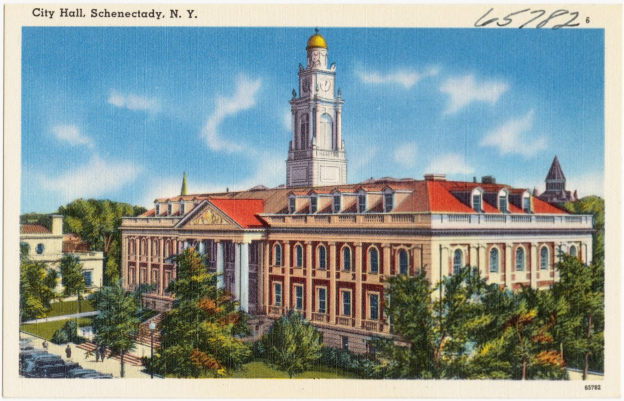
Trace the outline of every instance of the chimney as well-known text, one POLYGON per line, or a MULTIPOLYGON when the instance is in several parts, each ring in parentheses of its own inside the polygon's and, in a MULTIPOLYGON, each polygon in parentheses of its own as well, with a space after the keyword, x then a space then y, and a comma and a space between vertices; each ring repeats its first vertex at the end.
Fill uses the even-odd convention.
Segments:
POLYGON ((476 176, 473 176, 473 183, 477 183, 477 181, 476 176))
POLYGON ((52 225, 51 229, 53 234, 56 235, 62 235, 63 233, 63 216, 61 215, 53 215, 51 216, 52 220, 52 225))
POLYGON ((496 180, 494 176, 482 176, 482 184, 496 184, 496 180))
POLYGON ((425 174, 424 177, 425 181, 446 181, 446 175, 444 174, 438 174, 428 173, 430 174, 425 174))

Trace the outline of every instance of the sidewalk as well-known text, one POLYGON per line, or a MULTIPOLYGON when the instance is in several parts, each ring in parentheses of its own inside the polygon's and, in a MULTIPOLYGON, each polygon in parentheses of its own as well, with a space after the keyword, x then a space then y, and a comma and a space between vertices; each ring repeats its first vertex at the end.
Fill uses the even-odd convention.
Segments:
POLYGON ((41 323, 55 321, 64 320, 83 317, 95 316, 99 314, 99 311, 92 311, 88 312, 84 312, 77 314, 75 314, 56 316, 22 322, 22 324, 28 324, 41 323))
MULTIPOLYGON (((85 359, 85 351, 78 348, 74 343, 69 344, 72 351, 71 361, 79 363, 84 369, 93 369, 100 372, 110 374, 117 378, 120 378, 120 362, 111 358, 107 358, 102 362, 95 362, 95 354, 85 359)), ((149 379, 151 375, 141 372, 144 367, 134 366, 124 363, 125 373, 125 378, 144 378, 149 379)), ((48 353, 57 354, 67 361, 65 350, 67 344, 61 345, 57 345, 48 341, 48 353)), ((21 332, 21 338, 28 338, 32 339, 32 345, 37 348, 42 348, 43 339, 31 335, 27 333, 21 332)))

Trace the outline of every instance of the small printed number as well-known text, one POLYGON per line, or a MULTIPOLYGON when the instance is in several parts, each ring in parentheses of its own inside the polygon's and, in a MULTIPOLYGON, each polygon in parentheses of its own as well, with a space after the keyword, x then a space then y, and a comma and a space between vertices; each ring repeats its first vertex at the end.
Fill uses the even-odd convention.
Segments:
POLYGON ((585 385, 585 390, 601 390, 600 385, 585 385))
POLYGON ((590 23, 590 19, 588 16, 586 19, 586 23, 590 23))

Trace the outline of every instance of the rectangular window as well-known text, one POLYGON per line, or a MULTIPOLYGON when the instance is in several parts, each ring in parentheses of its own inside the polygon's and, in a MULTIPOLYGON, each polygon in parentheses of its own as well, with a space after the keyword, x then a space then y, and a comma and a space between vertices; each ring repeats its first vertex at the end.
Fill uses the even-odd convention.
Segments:
POLYGON ((351 316, 351 292, 349 291, 342 291, 342 315, 345 316, 351 316))
POLYGON ((185 214, 185 204, 183 201, 180 205, 180 214, 183 215, 185 214))
POLYGON ((333 213, 340 213, 341 207, 341 197, 338 195, 337 195, 333 197, 333 213))
POLYGON ((473 195, 473 209, 478 212, 482 212, 481 199, 481 195, 477 194, 475 195, 473 195))
POLYGON ((317 212, 317 204, 318 198, 316 197, 311 197, 311 213, 313 214, 317 212))
POLYGON ((530 203, 531 205, 530 198, 528 197, 524 197, 523 200, 523 208, 526 214, 531 213, 531 208, 530 203))
POLYGON ((155 214, 156 216, 160 215, 160 205, 158 204, 156 204, 156 208, 154 209, 156 209, 155 214))
POLYGON ((393 194, 391 193, 386 193, 388 194, 384 194, 384 202, 385 206, 384 211, 387 213, 391 212, 393 208, 393 194))
POLYGON ((379 295, 377 294, 370 294, 369 297, 369 314, 370 320, 378 320, 379 318, 379 295))
POLYGON ((358 196, 358 213, 364 213, 366 210, 366 196, 365 194, 361 194, 359 195, 358 196))
POLYGON ((326 314, 326 304, 327 300, 326 298, 327 292, 326 288, 318 288, 317 290, 318 306, 318 313, 326 314))
POLYGON ((341 341, 342 349, 347 350, 349 349, 349 337, 347 336, 341 336, 341 341))
POLYGON ((295 287, 295 309, 298 310, 303 310, 304 291, 303 286, 297 285, 295 287))
POLYGON ((297 200, 293 197, 289 199, 289 211, 291 214, 295 213, 296 201, 297 200))
POLYGON ((92 272, 90 271, 86 271, 82 273, 87 287, 91 287, 92 285, 92 272))
POLYGON ((280 283, 274 283, 274 305, 277 306, 281 306, 282 304, 282 284, 280 283))
POLYGON ((172 205, 170 204, 168 204, 168 215, 170 216, 172 213, 172 205))
POLYGON ((499 199, 500 211, 503 213, 508 213, 507 202, 507 198, 504 196, 500 196, 499 199))

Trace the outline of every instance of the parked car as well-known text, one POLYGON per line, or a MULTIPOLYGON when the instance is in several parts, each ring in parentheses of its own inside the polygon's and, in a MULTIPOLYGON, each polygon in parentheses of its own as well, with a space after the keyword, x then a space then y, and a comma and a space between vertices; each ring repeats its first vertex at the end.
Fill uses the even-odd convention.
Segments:
POLYGON ((32 341, 29 339, 21 339, 20 342, 20 351, 33 350, 34 350, 34 346, 32 345, 32 341))
POLYGON ((76 369, 67 373, 66 377, 69 378, 79 378, 86 375, 93 374, 95 374, 100 373, 92 369, 76 369))
POLYGON ((75 362, 66 362, 66 372, 68 373, 74 370, 82 369, 81 365, 79 363, 75 362))
POLYGON ((57 358, 48 358, 50 357, 33 359, 26 361, 21 372, 24 377, 36 378, 51 377, 65 378, 65 363, 58 355, 57 358))
POLYGON ((19 355, 20 365, 24 363, 26 360, 31 359, 33 355, 38 354, 48 354, 47 351, 41 349, 33 348, 35 349, 22 351, 21 350, 19 355))

